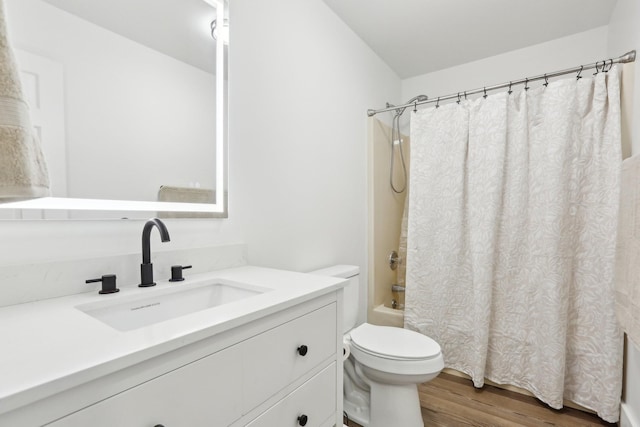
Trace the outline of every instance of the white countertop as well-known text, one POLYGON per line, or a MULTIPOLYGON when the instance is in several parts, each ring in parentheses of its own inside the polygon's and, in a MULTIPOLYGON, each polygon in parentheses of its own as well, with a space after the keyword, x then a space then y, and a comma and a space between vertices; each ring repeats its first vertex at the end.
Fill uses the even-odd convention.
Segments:
POLYGON ((124 286, 119 293, 103 295, 92 292, 0 308, 0 415, 58 392, 81 384, 175 349, 198 341, 341 288, 346 284, 345 279, 305 274, 257 267, 247 266, 189 276, 186 270, 184 282, 157 281, 157 286, 150 288, 139 288, 135 286, 124 286), (103 301, 117 301, 170 288, 183 287, 216 279, 220 279, 273 289, 246 299, 211 308, 129 331, 119 331, 77 309, 78 305, 103 301))

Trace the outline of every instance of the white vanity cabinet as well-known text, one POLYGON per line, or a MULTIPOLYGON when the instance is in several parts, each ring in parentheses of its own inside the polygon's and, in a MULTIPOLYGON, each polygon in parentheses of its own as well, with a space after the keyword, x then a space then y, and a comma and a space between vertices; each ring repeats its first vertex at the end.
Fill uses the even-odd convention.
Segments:
POLYGON ((241 350, 239 346, 233 346, 127 390, 84 409, 67 416, 49 425, 59 427, 100 427, 151 426, 161 425, 166 427, 179 426, 227 426, 241 417, 242 392, 241 385, 234 377, 241 369, 241 350))
POLYGON ((204 337, 200 340, 56 394, 7 414, 0 415, 0 426, 103 427, 176 427, 227 426, 276 427, 287 426, 328 427, 342 424, 341 389, 342 385, 341 328, 341 289, 281 310, 275 310, 218 334, 204 337))
POLYGON ((250 423, 248 427, 263 427, 304 425, 326 427, 334 426, 336 421, 334 416, 336 407, 335 403, 336 393, 335 385, 336 363, 332 364, 319 373, 250 423))
POLYGON ((244 395, 243 402, 243 410, 247 412, 266 400, 276 391, 284 388, 295 380, 319 365, 323 361, 335 356, 336 348, 336 311, 335 304, 331 304, 292 321, 272 329, 250 339, 243 343, 243 374, 242 378, 244 395))

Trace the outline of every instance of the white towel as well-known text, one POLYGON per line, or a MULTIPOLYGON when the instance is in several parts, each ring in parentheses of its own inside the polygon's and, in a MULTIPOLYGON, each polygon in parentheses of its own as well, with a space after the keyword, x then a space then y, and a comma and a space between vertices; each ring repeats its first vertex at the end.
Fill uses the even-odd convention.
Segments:
POLYGON ((4 0, 0 0, 0 200, 12 199, 11 200, 49 196, 49 181, 46 164, 42 152, 39 140, 31 124, 28 107, 24 99, 18 72, 13 52, 9 43, 6 22, 4 0))
POLYGON ((622 165, 620 203, 620 211, 616 260, 616 307, 618 318, 623 329, 627 334, 628 338, 640 348, 640 155, 636 155, 625 160, 622 165))

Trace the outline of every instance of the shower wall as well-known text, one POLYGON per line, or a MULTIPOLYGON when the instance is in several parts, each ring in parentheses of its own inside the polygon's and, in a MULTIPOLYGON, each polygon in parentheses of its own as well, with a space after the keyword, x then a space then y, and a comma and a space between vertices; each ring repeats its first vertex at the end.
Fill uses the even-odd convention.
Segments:
MULTIPOLYGON (((369 118, 368 123, 368 184, 369 223, 368 274, 368 321, 375 324, 402 326, 402 314, 395 310, 384 310, 381 306, 390 307, 392 297, 391 286, 397 282, 397 270, 391 270, 387 261, 392 250, 398 251, 401 224, 407 190, 400 194, 395 193, 390 186, 391 134, 391 128, 376 118, 369 118)), ((394 160, 394 185, 399 190, 404 184, 404 176, 399 151, 396 146, 394 160)), ((402 134, 403 148, 408 178, 409 160, 409 137, 402 134)), ((411 110, 407 110, 404 116, 408 116, 411 110)), ((385 115, 391 116, 392 112, 385 115)))

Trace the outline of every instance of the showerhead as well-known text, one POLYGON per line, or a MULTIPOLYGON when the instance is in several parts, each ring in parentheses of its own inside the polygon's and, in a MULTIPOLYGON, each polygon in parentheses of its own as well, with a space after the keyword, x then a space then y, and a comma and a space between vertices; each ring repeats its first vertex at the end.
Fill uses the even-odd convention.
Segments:
POLYGON ((407 103, 411 103, 415 101, 422 102, 422 101, 426 101, 428 100, 428 96, 424 95, 419 95, 415 97, 410 99, 407 103))
MULTIPOLYGON (((407 173, 402 144, 402 140, 400 130, 400 118, 407 107, 413 104, 415 109, 418 102, 423 102, 428 100, 428 96, 424 95, 419 95, 412 98, 401 107, 395 108, 395 114, 392 121, 391 142, 390 171, 389 179, 391 188, 394 192, 399 194, 405 191, 407 184, 407 173), (404 179, 404 184, 401 188, 397 188, 394 182, 394 159, 396 148, 396 144, 399 152, 400 156, 404 179)), ((395 107, 394 105, 387 103, 387 108, 395 107)))
MULTIPOLYGON (((427 101, 429 96, 425 95, 419 95, 412 98, 405 103, 405 105, 408 104, 419 102, 427 101)), ((403 108, 398 108, 394 111, 396 111, 396 117, 398 117, 403 114, 405 110, 408 107, 401 107, 403 108)), ((387 107, 393 107, 393 105, 388 103, 387 102, 387 107)))

